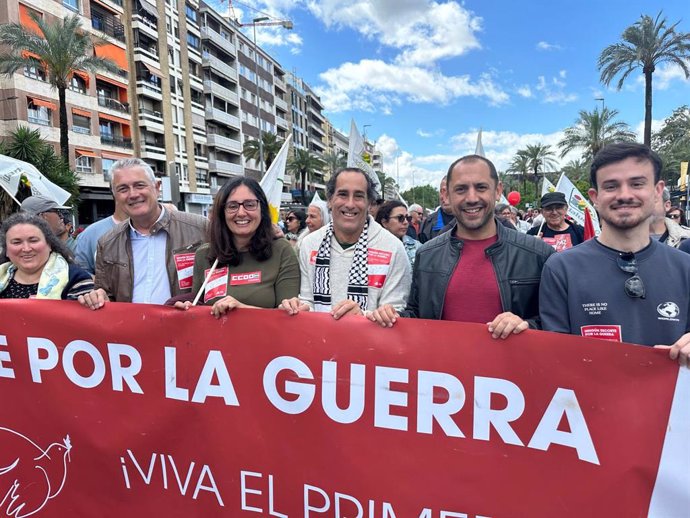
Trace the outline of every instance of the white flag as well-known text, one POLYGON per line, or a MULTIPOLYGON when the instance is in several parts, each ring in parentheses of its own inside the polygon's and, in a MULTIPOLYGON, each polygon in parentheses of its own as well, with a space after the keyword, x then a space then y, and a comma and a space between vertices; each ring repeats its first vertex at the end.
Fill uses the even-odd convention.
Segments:
POLYGON ((260 185, 267 198, 271 215, 271 219, 273 223, 277 223, 279 219, 279 213, 282 197, 282 192, 290 140, 292 136, 291 132, 284 142, 281 148, 260 182, 260 185))
POLYGON ((546 177, 544 177, 542 185, 541 196, 543 196, 548 193, 550 192, 554 192, 557 190, 553 183, 549 181, 546 177))
POLYGON ((364 171, 371 179, 378 194, 381 195, 382 193, 381 185, 378 177, 369 163, 364 160, 363 156, 366 151, 364 141, 357 128, 354 120, 352 120, 349 138, 349 144, 347 164, 348 167, 355 167, 364 171))
POLYGON ((562 173, 556 186, 556 191, 561 192, 565 195, 566 200, 568 204, 568 215, 579 225, 584 226, 585 216, 584 210, 588 207, 596 235, 600 234, 600 226, 596 212, 593 207, 565 174, 562 173))
POLYGON ((482 131, 481 127, 478 134, 477 141, 475 151, 475 155, 482 156, 480 157, 485 157, 485 154, 484 149, 482 143, 482 131))

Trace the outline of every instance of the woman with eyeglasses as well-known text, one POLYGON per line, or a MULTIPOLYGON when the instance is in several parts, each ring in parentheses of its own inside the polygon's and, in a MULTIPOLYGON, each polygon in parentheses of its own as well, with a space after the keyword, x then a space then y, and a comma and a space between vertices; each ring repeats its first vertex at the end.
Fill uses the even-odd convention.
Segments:
POLYGON ((305 212, 301 210, 291 210, 285 219, 286 237, 293 247, 295 247, 298 241, 307 231, 306 221, 307 217, 305 212))
POLYGON ((388 201, 382 204, 379 209, 375 221, 402 241, 409 259, 411 265, 413 265, 417 249, 421 246, 421 243, 406 234, 409 226, 409 219, 407 207, 400 201, 395 200, 393 201, 388 201))
MULTIPOLYGON (((192 293, 197 294, 207 279, 200 301, 207 305, 212 305, 212 314, 217 318, 235 308, 276 308, 285 297, 296 297, 299 291, 300 276, 297 258, 289 242, 283 239, 275 239, 266 196, 256 180, 245 177, 237 177, 225 183, 216 195, 210 216, 209 233, 209 242, 198 249, 195 256, 192 293)), ((188 310, 192 302, 175 302, 175 307, 188 310)))
POLYGON ((76 300, 80 295, 91 291, 94 287, 93 280, 90 274, 74 264, 71 253, 67 247, 53 232, 46 221, 39 216, 23 212, 12 214, 5 220, 0 228, 0 299, 36 298, 41 299, 76 300))

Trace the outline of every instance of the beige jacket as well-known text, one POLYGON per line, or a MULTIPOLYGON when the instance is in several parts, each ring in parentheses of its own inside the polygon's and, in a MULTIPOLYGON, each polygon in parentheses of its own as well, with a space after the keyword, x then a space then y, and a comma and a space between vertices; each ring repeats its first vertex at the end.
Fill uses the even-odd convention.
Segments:
MULTIPOLYGON (((119 224, 99 239, 96 257, 95 288, 104 288, 110 300, 118 302, 131 302, 133 291, 133 256, 130 237, 129 219, 119 224)), ((161 231, 167 233, 166 260, 171 295, 176 296, 191 291, 188 289, 180 290, 178 281, 174 255, 183 252, 193 252, 205 242, 208 220, 202 216, 176 211, 166 210, 164 214, 151 230, 152 234, 161 231)))

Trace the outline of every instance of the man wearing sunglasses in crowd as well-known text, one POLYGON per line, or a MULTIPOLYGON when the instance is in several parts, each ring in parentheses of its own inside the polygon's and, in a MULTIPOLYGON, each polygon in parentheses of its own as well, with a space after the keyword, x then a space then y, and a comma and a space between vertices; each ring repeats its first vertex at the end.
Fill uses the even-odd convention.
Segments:
POLYGON ((61 206, 53 200, 43 195, 33 195, 23 200, 20 207, 21 211, 39 216, 46 221, 56 237, 66 244, 73 253, 75 243, 67 231, 66 220, 71 211, 71 207, 61 206))
POLYGON ((616 143, 603 148, 594 158, 590 170, 591 187, 589 194, 603 222, 601 234, 596 238, 549 258, 543 270, 540 291, 540 312, 544 330, 666 348, 670 350, 670 358, 688 366, 690 347, 690 256, 650 238, 649 223, 657 202, 662 196, 664 184, 660 179, 662 165, 660 157, 646 146, 638 143, 616 143))

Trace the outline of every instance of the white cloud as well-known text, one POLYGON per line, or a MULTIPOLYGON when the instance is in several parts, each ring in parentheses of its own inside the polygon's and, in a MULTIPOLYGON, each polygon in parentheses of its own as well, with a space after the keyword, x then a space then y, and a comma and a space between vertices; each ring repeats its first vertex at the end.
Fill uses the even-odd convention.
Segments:
MULTIPOLYGON (((676 64, 663 64, 657 68, 653 76, 653 85, 660 90, 665 90, 669 88, 670 84, 674 81, 680 81, 690 85, 690 79, 686 79, 685 74, 680 66, 676 64)), ((686 63, 689 69, 690 67, 690 59, 686 63)), ((641 82, 644 82, 643 77, 641 82)))
POLYGON ((530 98, 534 95, 533 94, 529 85, 523 85, 517 88, 517 93, 521 96, 525 98, 530 98))
POLYGON ((434 134, 430 132, 423 131, 422 129, 418 129, 416 132, 417 135, 423 138, 431 138, 434 134))
POLYGON ((542 102, 547 103, 565 104, 579 99, 576 93, 569 93, 565 91, 567 85, 565 80, 564 80, 567 74, 565 70, 560 70, 557 77, 552 77, 548 82, 544 76, 539 76, 535 88, 541 95, 542 102))
POLYGON ((539 50, 548 51, 557 50, 561 50, 562 48, 560 45, 556 44, 552 44, 545 41, 541 41, 537 43, 536 48, 539 50))
POLYGON ((338 112, 356 109, 366 111, 391 110, 392 106, 400 104, 403 100, 416 103, 435 103, 446 104, 454 98, 468 96, 484 98, 493 106, 507 102, 510 97, 493 80, 491 76, 485 74, 475 81, 471 80, 469 76, 445 76, 436 70, 419 67, 387 63, 383 61, 366 59, 356 63, 348 62, 319 74, 321 79, 326 85, 315 88, 327 111, 338 112))
POLYGON ((461 55, 473 49, 481 48, 475 33, 480 32, 482 19, 457 2, 438 3, 433 1, 405 0, 381 0, 377 1, 365 0, 307 0, 308 9, 328 27, 345 28, 351 29, 388 47, 400 50, 400 54, 394 60, 401 65, 419 65, 461 55))

